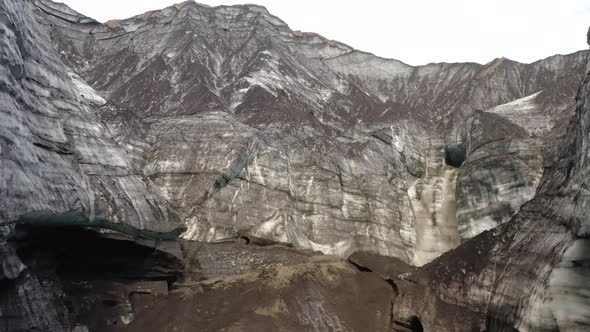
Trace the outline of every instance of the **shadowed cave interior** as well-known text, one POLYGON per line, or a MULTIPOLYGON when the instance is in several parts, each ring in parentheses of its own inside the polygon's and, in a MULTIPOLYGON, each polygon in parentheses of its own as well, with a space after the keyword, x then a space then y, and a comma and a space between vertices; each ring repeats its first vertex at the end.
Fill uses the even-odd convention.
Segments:
POLYGON ((465 148, 463 144, 448 144, 445 149, 445 163, 450 166, 458 168, 465 162, 466 158, 466 152, 465 148))

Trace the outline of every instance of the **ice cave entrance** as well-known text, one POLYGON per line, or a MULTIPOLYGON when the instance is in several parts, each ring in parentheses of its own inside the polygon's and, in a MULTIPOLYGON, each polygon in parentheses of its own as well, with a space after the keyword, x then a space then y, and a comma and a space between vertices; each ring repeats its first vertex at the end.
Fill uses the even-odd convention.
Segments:
POLYGON ((463 144, 448 144, 445 150, 445 163, 450 166, 458 168, 462 165, 466 158, 466 153, 465 148, 463 144))
POLYGON ((423 332, 423 327, 419 318, 413 315, 410 321, 410 328, 412 332, 423 332))

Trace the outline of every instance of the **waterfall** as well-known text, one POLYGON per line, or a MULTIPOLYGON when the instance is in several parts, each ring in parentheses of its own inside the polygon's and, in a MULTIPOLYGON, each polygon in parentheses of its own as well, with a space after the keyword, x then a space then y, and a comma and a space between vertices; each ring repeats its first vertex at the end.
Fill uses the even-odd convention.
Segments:
POLYGON ((413 263, 418 267, 431 261, 445 252, 454 248, 460 244, 456 214, 456 205, 455 192, 458 168, 444 166, 442 174, 438 176, 432 176, 417 180, 408 191, 414 218, 415 242, 413 263))

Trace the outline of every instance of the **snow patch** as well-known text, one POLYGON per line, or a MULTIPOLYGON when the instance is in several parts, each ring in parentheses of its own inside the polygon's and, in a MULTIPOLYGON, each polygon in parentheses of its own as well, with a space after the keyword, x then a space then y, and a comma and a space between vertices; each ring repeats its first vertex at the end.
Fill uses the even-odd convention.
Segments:
POLYGON ((497 114, 502 116, 522 127, 531 135, 539 135, 545 133, 553 128, 554 124, 552 121, 551 117, 543 114, 535 102, 535 99, 543 90, 530 95, 505 104, 500 105, 490 109, 486 112, 497 114))
POLYGON ((76 74, 72 72, 68 72, 68 74, 74 84, 75 88, 80 95, 93 104, 98 105, 102 105, 106 104, 106 100, 100 96, 97 92, 76 74))

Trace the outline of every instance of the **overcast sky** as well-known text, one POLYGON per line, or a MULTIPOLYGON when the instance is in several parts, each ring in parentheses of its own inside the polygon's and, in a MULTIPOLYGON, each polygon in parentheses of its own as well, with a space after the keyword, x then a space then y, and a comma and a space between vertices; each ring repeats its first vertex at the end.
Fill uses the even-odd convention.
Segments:
MULTIPOLYGON (((202 0, 198 2, 214 6, 243 3, 254 3, 265 6, 270 12, 285 21, 292 29, 319 33, 330 39, 341 41, 355 48, 388 58, 394 58, 412 65, 419 65, 431 62, 474 62, 485 63, 502 56, 522 62, 530 62, 556 54, 564 54, 587 48, 586 33, 590 24, 590 0, 385 0, 346 1, 342 0, 202 0)), ((183 0, 61 0, 77 11, 103 22, 108 20, 125 18, 151 10, 165 7, 183 0)))

